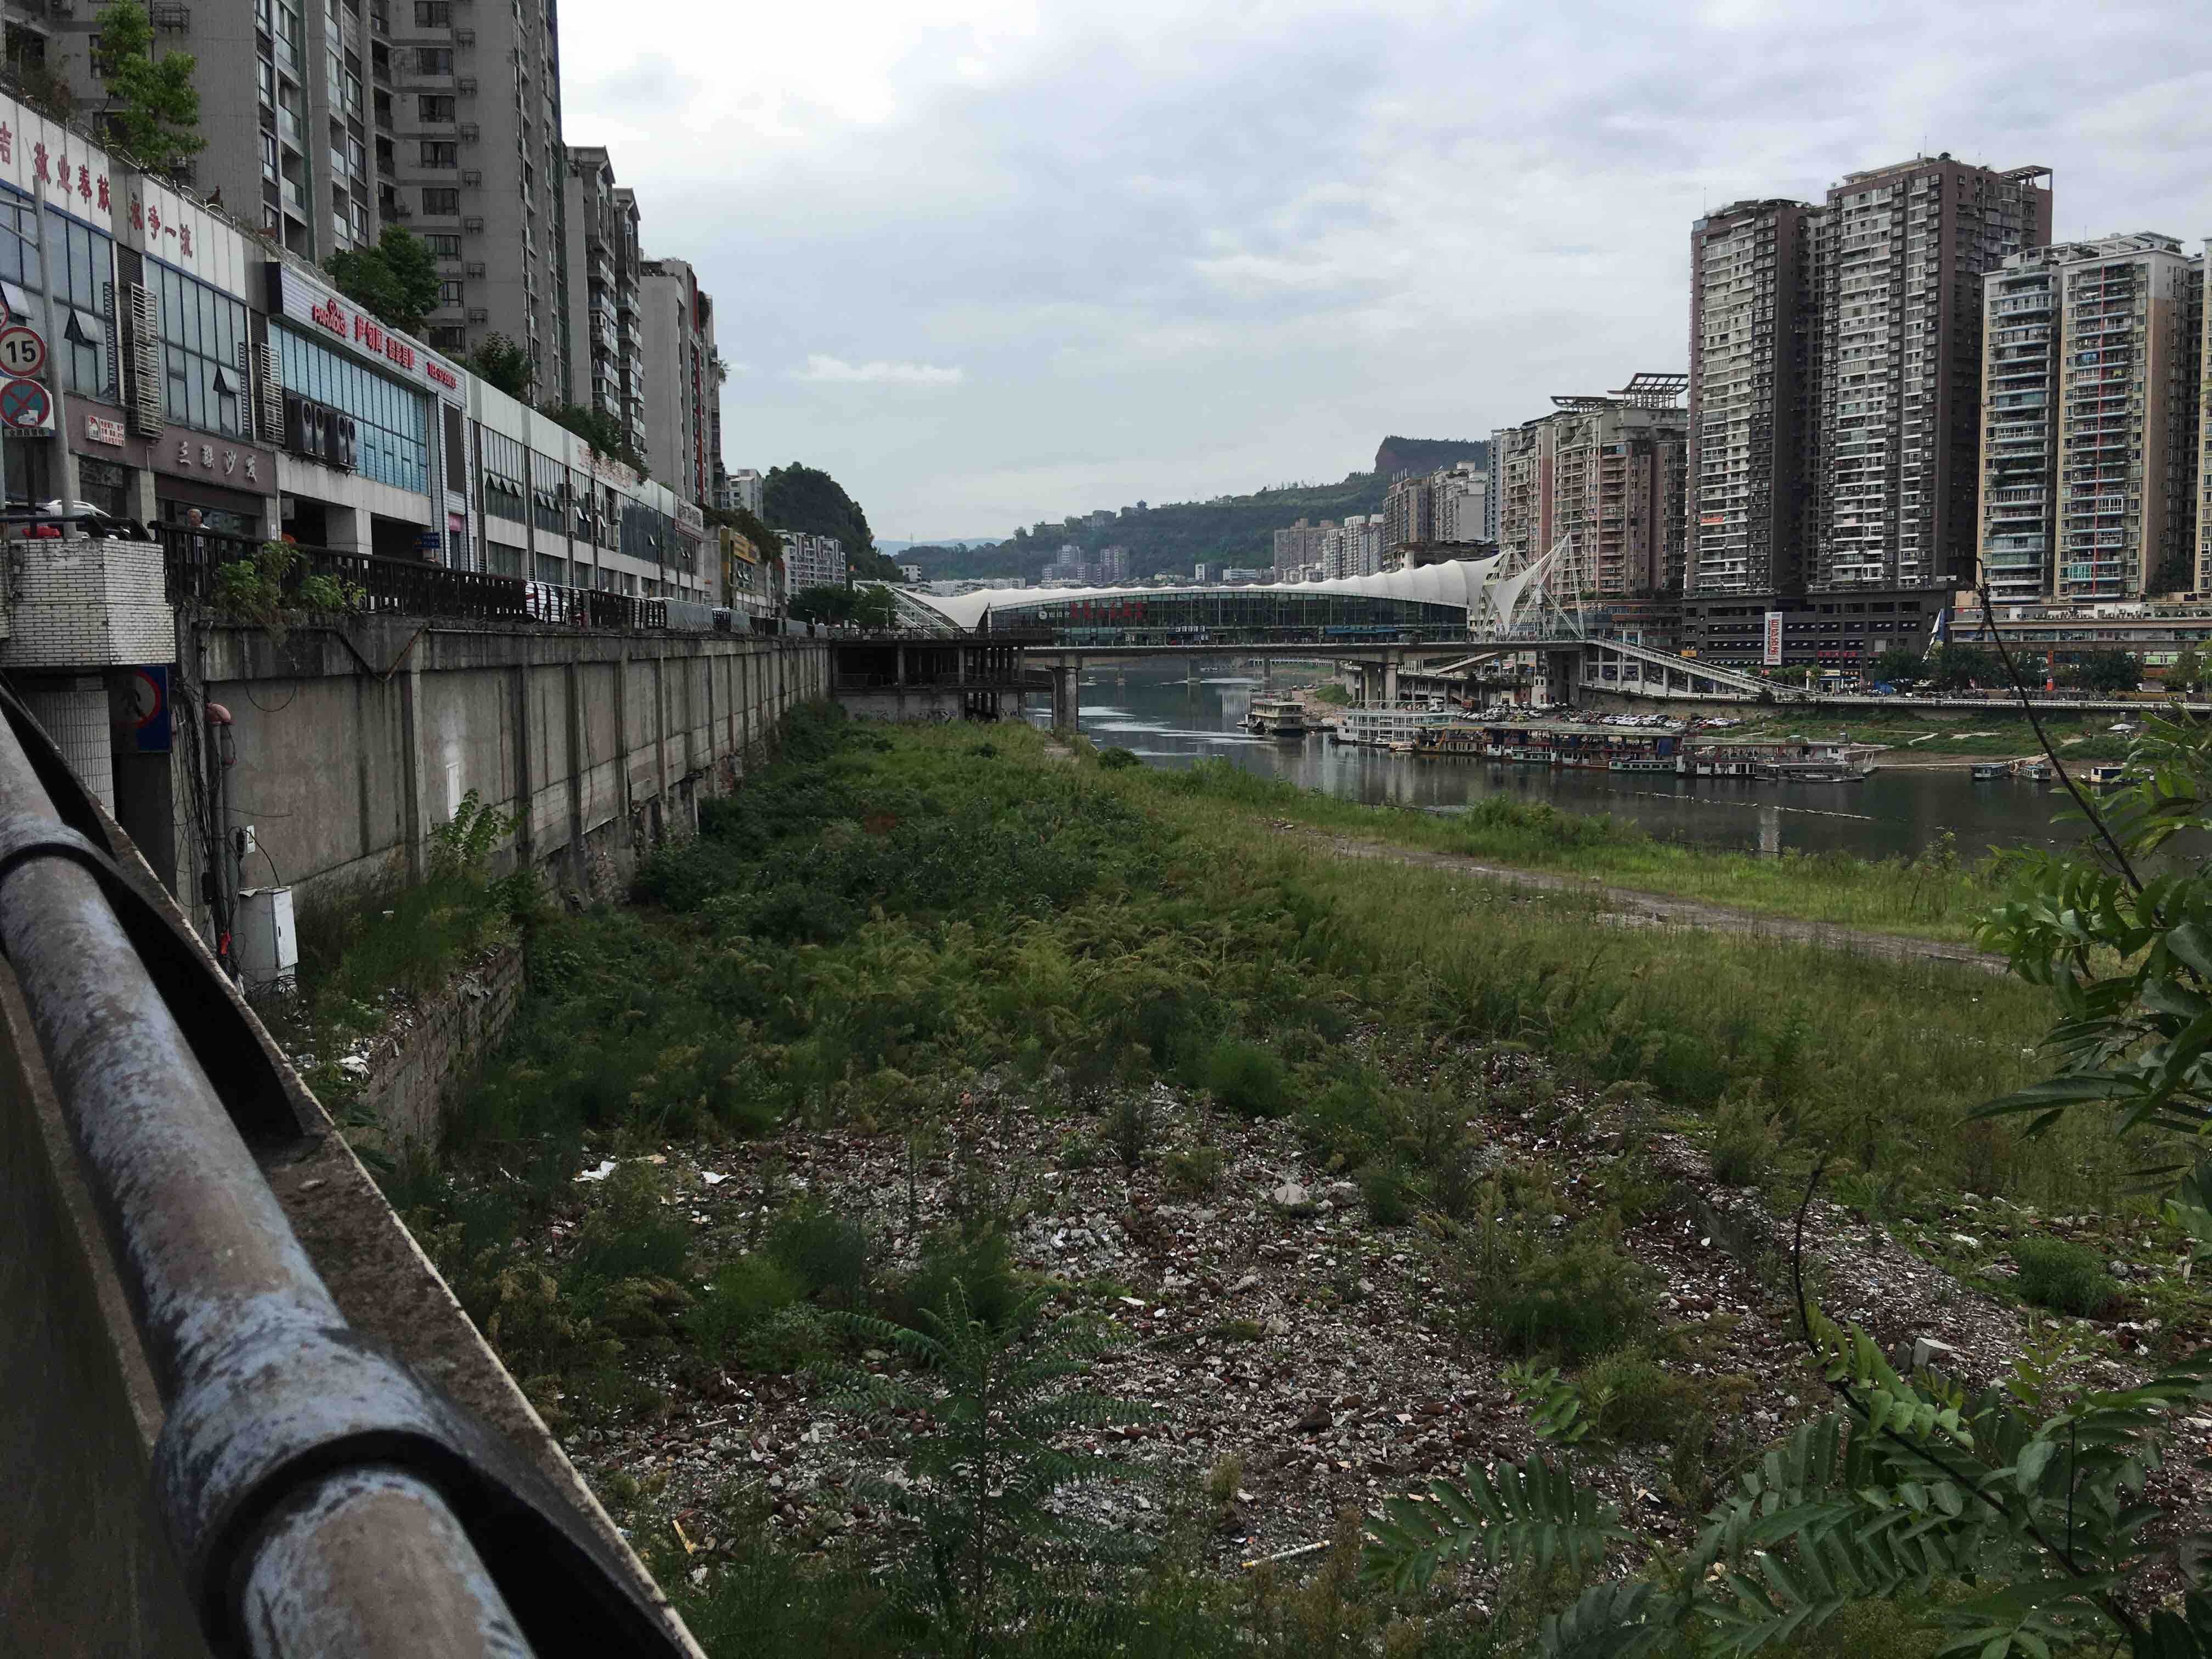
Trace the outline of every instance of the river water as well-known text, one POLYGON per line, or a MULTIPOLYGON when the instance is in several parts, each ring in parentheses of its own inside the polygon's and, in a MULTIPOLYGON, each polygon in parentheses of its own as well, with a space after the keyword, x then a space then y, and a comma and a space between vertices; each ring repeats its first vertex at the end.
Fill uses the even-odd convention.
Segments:
MULTIPOLYGON (((1098 745, 1127 748, 1150 764, 1181 768, 1210 757, 1363 801, 1449 811, 1499 793, 1585 813, 1609 813, 1635 821, 1654 836, 1724 848, 1841 851, 1872 859, 1914 854, 1948 831, 1955 836, 1960 855, 1972 860, 1992 848, 2069 843, 2082 834, 2081 825, 2051 821, 2068 800, 2054 786, 2017 780, 1974 781, 1966 769, 1880 769, 1867 781, 1842 784, 1793 784, 1607 773, 1455 758, 1421 759, 1308 737, 1304 741, 1254 738, 1238 729, 1259 678, 1200 666, 1194 683, 1182 660, 1136 660, 1085 672, 1080 699, 1081 730, 1098 745)), ((1314 680, 1277 669, 1278 689, 1314 680)))

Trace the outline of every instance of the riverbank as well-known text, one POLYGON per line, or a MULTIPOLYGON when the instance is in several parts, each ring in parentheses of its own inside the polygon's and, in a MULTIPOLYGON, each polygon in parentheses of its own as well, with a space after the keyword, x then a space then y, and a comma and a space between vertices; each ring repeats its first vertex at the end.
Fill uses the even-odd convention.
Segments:
MULTIPOLYGON (((1609 1406, 1578 1455, 1603 1486, 1685 1534, 1737 1468, 1813 1406, 1771 1228, 1821 1157, 1844 1207, 1814 1211, 1824 1295, 1892 1339, 1934 1335, 1986 1375, 2018 1346, 2004 1277, 2012 1235, 2057 1229, 2136 1261, 2156 1246, 2124 1195, 2133 1163, 2073 1126, 2042 1143, 1965 1114, 2033 1077, 2046 995, 1971 967, 1824 950, 1791 939, 1614 925, 1600 895, 1522 890, 1457 870, 1347 858, 1209 788, 1008 727, 877 730, 809 713, 794 717, 782 761, 707 811, 702 836, 653 859, 633 907, 538 920, 516 1033, 437 1164, 409 1166, 392 1191, 458 1292, 720 1656, 896 1650, 896 1569, 925 1551, 897 1486, 910 1417, 848 1413, 826 1365, 891 1388, 908 1375, 885 1335, 958 1291, 987 1322, 1035 1292, 1111 1339, 1093 1382, 1132 1405, 1075 1439, 1139 1481, 1070 1491, 1071 1510, 1150 1555, 1143 1568, 1058 1565, 1054 1582, 1091 1624, 1008 1626, 1006 1653, 1288 1655, 1316 1652, 1315 1620, 1442 1656, 1491 1634, 1517 1638, 1571 1585, 1479 1575, 1402 1599, 1355 1585, 1356 1528, 1316 1571, 1242 1574, 1236 1563, 1330 1538, 1334 1518, 1436 1470, 1526 1454, 1534 1439, 1507 1366, 1556 1363, 1609 1406)), ((1855 1650, 1924 1656, 1936 1638, 1878 1609, 1855 1650)), ((2121 1328, 2106 1321, 2077 1335, 2101 1377, 2121 1328)), ((2115 1305, 2116 1322, 2166 1306, 2149 1287, 2115 1305)))
POLYGON ((1212 761, 1179 770, 1146 770, 1146 785, 1167 796, 1206 800, 1212 807, 1249 814, 1255 831, 1282 822, 1358 840, 1475 859, 1489 863, 1822 925, 1957 943, 1972 941, 1978 915, 1999 896, 2001 883, 1990 860, 1968 862, 1947 836, 1911 860, 1869 860, 1838 854, 1764 855, 1658 840, 1616 816, 1565 812, 1546 805, 1486 797, 1460 811, 1426 811, 1367 805, 1212 761))

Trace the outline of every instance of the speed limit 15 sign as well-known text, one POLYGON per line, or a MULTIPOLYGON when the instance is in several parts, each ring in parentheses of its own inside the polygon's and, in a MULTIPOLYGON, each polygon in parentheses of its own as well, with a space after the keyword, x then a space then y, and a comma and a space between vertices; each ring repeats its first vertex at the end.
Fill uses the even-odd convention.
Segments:
POLYGON ((0 370, 15 376, 33 376, 42 372, 46 363, 47 348, 43 337, 33 329, 27 325, 15 325, 0 331, 0 370))

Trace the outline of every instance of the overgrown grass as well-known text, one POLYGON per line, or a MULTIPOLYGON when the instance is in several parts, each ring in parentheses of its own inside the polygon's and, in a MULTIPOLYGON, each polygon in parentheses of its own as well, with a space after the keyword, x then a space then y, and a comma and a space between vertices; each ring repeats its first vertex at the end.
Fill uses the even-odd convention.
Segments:
POLYGON ((1141 781, 1163 794, 1249 812, 1256 832, 1269 820, 1283 820, 1356 838, 1469 857, 1759 912, 1910 937, 1971 941, 1977 917, 1999 896, 1999 878, 1993 860, 1967 861, 1947 835, 1911 859, 1866 860, 1847 854, 1785 850, 1777 856, 1715 849, 1655 838, 1628 820, 1490 795, 1462 811, 1431 812, 1366 805, 1249 771, 1215 758, 1174 771, 1146 770, 1141 781))
MULTIPOLYGON (((2084 1130, 2027 1143, 2006 1122, 1966 1123, 1972 1106, 2038 1073, 2028 1054, 2050 1018, 2043 992, 1983 974, 1734 935, 1620 929, 1591 896, 1529 893, 1456 872, 1340 859, 1311 842, 1255 833, 1286 798, 1256 780, 1053 761, 1028 730, 865 729, 812 710, 794 717, 782 761, 707 813, 707 833, 648 864, 634 907, 544 921, 532 939, 531 997, 493 1073, 459 1115, 443 1170, 413 1170, 394 1189, 476 1318, 556 1423, 659 1406, 637 1362, 770 1371, 810 1364, 836 1344, 830 1310, 856 1306, 908 1318, 957 1284, 986 1318, 1018 1296, 1000 1207, 980 1199, 897 1267, 856 1224, 790 1193, 766 1192, 742 1254, 704 1260, 642 1160, 583 1188, 572 1179, 584 1158, 825 1123, 932 1143, 937 1114, 987 1073, 1018 1093, 1088 1102, 1102 1127, 1077 1139, 1197 1194, 1220 1177, 1217 1148, 1157 1146, 1143 1113, 1113 1110, 1165 1080, 1246 1116, 1287 1115, 1323 1161, 1357 1172, 1376 1224, 1421 1215, 1451 1294, 1438 1302, 1486 1346, 1585 1367, 1610 1396, 1608 1437, 1689 1446, 1693 1401, 1652 1383, 1660 1346, 1650 1288, 1618 1235, 1650 1201, 1625 1169, 1601 1211, 1571 1217, 1556 1176, 1538 1167, 1482 1170, 1466 1120, 1486 1074, 1464 1054, 1540 1051, 1557 1081, 1530 1086, 1516 1107, 1557 1117, 1567 1085, 1583 1127, 1637 1133, 1658 1120, 1727 1130, 1745 1178, 1784 1181, 1823 1154, 1851 1174, 2082 1207, 2114 1204, 2125 1178, 2107 1143, 2084 1130), (516 1241, 556 1214, 570 1224, 549 1255, 516 1241)), ((1074 1609, 1067 1628, 1026 1631, 1009 1653, 1518 1652, 1530 1629, 1390 1602, 1326 1566, 1305 1581, 1210 1579, 1170 1551, 1164 1565, 1074 1609)), ((818 1574, 755 1540, 681 1594, 717 1651, 873 1651, 860 1578, 834 1560, 818 1574)), ((1595 856, 1636 845, 1583 821, 1494 815, 1477 830, 1595 856)), ((1885 1612, 1886 1652, 1926 1650, 1885 1612)), ((1553 1606, 1572 1586, 1545 1585, 1516 1607, 1553 1606)))

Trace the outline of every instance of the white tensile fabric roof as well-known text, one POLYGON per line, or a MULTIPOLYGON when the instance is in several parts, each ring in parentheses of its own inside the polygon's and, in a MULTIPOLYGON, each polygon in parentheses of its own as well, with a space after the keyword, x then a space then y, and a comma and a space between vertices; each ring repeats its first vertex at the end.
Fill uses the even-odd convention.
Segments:
POLYGON ((965 631, 976 628, 985 612, 1052 603, 1176 597, 1221 592, 1333 593, 1416 601, 1458 607, 1474 613, 1478 623, 1490 620, 1502 554, 1477 560, 1449 562, 1364 577, 1300 583, 1255 585, 1243 588, 1139 586, 1103 588, 997 589, 945 597, 913 593, 912 598, 935 609, 965 631))

